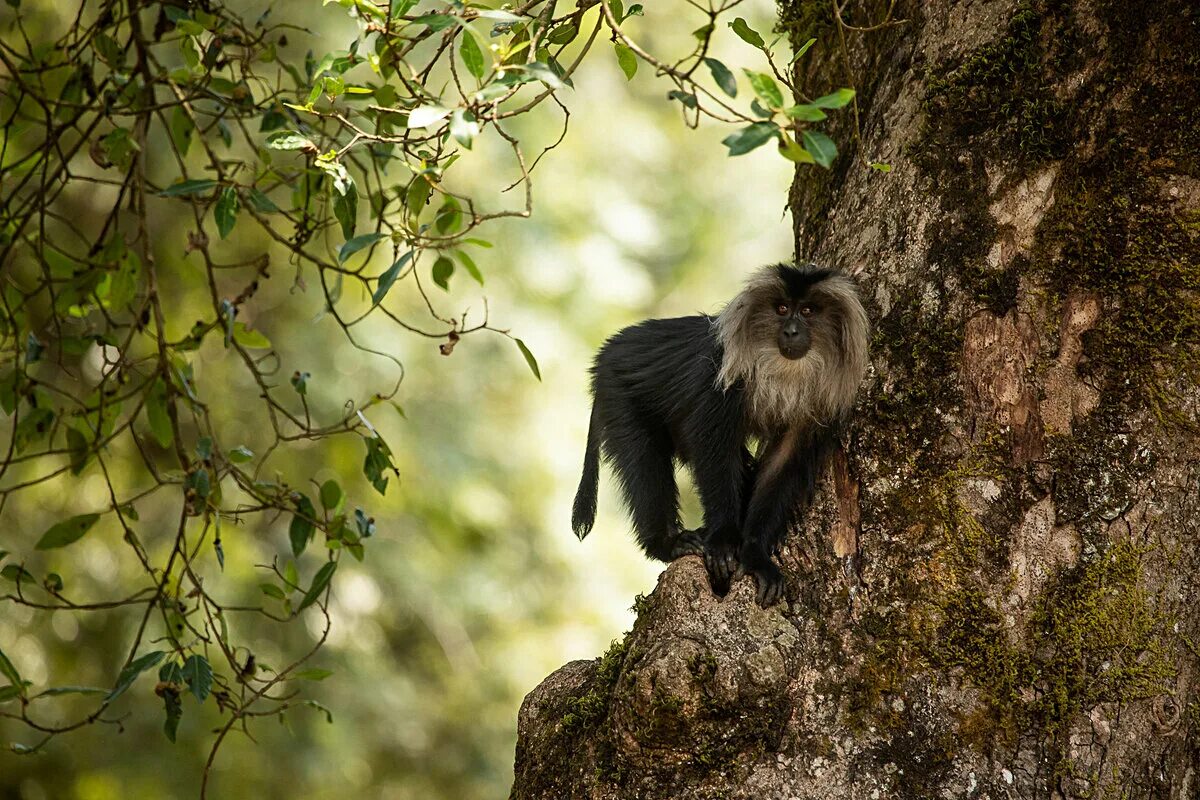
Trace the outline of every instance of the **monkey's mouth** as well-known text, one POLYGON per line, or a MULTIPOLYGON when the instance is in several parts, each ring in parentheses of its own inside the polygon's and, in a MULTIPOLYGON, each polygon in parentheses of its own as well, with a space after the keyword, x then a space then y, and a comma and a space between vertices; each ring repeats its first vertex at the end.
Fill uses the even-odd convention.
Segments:
POLYGON ((807 345, 803 346, 789 346, 781 345, 779 349, 780 354, 786 359, 791 360, 797 360, 804 357, 810 348, 807 345))

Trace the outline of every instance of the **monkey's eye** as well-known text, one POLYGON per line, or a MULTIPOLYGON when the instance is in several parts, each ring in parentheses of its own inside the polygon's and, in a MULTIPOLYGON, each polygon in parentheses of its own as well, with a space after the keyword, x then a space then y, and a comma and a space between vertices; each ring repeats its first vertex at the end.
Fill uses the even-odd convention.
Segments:
POLYGON ((785 303, 779 303, 776 308, 776 313, 780 316, 786 316, 789 312, 789 306, 785 303))
POLYGON ((809 306, 803 306, 800 310, 801 315, 807 317, 811 316, 814 310, 809 306))

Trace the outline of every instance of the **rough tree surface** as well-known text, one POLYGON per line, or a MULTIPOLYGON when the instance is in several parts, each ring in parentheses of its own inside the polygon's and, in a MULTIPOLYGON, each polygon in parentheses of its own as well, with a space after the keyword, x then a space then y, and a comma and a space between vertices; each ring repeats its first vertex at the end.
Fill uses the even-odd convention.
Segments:
MULTIPOLYGON (((859 273, 874 324, 873 369, 844 449, 831 466, 823 495, 787 544, 788 605, 762 611, 744 578, 724 600, 712 597, 699 559, 685 557, 666 570, 630 633, 599 661, 568 663, 529 695, 520 713, 514 798, 1200 798, 1200 389, 1200 8, 1190 1, 930 1, 897 5, 906 24, 848 37, 866 158, 892 163, 890 175, 866 170, 845 152, 832 173, 803 169, 791 197, 798 253, 859 273)), ((823 60, 806 66, 814 93, 846 76, 827 2, 782 3, 781 25, 795 42, 816 34, 823 60)), ((877 21, 885 9, 850 5, 849 23, 877 21)))

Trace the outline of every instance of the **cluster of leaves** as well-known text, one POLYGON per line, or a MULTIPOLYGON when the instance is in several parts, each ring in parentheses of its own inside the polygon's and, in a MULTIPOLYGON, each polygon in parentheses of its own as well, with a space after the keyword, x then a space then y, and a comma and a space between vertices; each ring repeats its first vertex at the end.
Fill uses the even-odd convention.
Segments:
POLYGON ((248 22, 219 0, 114 0, 79 4, 62 34, 40 34, 56 25, 8 0, 15 13, 0 48, 6 81, 0 88, 0 266, 0 400, 9 440, 0 457, 0 507, 90 473, 101 477, 108 497, 102 507, 52 524, 32 547, 37 552, 69 547, 104 526, 117 529, 143 580, 120 596, 82 601, 59 573, 33 574, 31 559, 0 550, 6 602, 37 608, 99 613, 125 607, 140 609, 140 620, 111 688, 62 686, 37 690, 0 652, 0 715, 23 721, 43 736, 13 751, 34 752, 59 734, 108 717, 110 705, 155 665, 167 736, 174 740, 187 695, 226 714, 212 753, 232 728, 286 710, 293 693, 280 684, 328 674, 300 667, 326 640, 329 590, 344 553, 362 561, 376 521, 330 479, 305 492, 282 477, 290 447, 337 437, 355 437, 365 450, 361 473, 380 495, 395 471, 391 449, 367 415, 396 396, 401 382, 331 410, 310 407, 311 371, 291 364, 254 323, 256 302, 281 252, 295 269, 292 290, 319 289, 324 316, 365 354, 403 365, 363 343, 357 328, 370 315, 437 342, 446 356, 465 335, 484 331, 511 338, 534 375, 541 376, 528 346, 487 322, 442 314, 429 283, 447 290, 460 269, 482 287, 485 275, 475 256, 492 245, 476 233, 489 220, 532 213, 531 173, 545 151, 530 160, 509 122, 548 102, 570 118, 559 96, 572 87, 572 74, 604 30, 627 78, 646 62, 671 83, 690 125, 704 115, 744 126, 724 141, 734 156, 775 140, 785 158, 829 167, 837 149, 814 125, 853 99, 848 89, 809 101, 776 67, 771 47, 740 17, 729 26, 766 59, 771 72, 744 71, 755 98, 745 113, 730 106, 739 88, 732 71, 708 54, 721 15, 741 0, 707 8, 694 52, 669 65, 637 46, 624 27, 644 12, 640 5, 582 2, 560 15, 553 0, 530 0, 509 11, 453 0, 418 9, 420 0, 336 0, 359 30, 347 47, 318 56, 294 51, 295 27, 266 13, 248 22), (238 605, 215 596, 204 580, 225 570, 224 534, 258 519, 266 531, 281 517, 287 520, 287 548, 265 564, 259 603, 238 605), (258 614, 286 624, 312 609, 325 619, 313 646, 283 667, 266 666, 229 631, 231 614, 258 614), (453 168, 487 135, 505 145, 523 201, 509 209, 455 188, 453 168), (37 712, 44 699, 66 694, 92 696, 96 704, 76 720, 52 725, 37 712), (197 373, 198 353, 230 363, 247 389, 237 394, 197 373), (217 422, 211 409, 232 401, 265 439, 251 443, 217 422), (398 289, 404 286, 428 319, 414 320, 402 312, 398 289), (200 317, 181 297, 203 295, 200 317), (701 86, 702 64, 716 89, 701 86))

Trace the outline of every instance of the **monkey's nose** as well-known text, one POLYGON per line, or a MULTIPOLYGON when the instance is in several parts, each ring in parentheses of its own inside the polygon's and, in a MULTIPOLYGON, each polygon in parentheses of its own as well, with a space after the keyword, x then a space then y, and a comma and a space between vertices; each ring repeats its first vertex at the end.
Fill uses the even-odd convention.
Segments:
POLYGON ((778 343, 781 354, 787 359, 796 359, 804 356, 809 348, 810 342, 808 332, 801 324, 794 320, 790 320, 780 329, 778 343))
POLYGON ((793 345, 803 342, 807 342, 808 337, 807 332, 801 324, 793 319, 785 323, 780 332, 780 340, 793 345))

